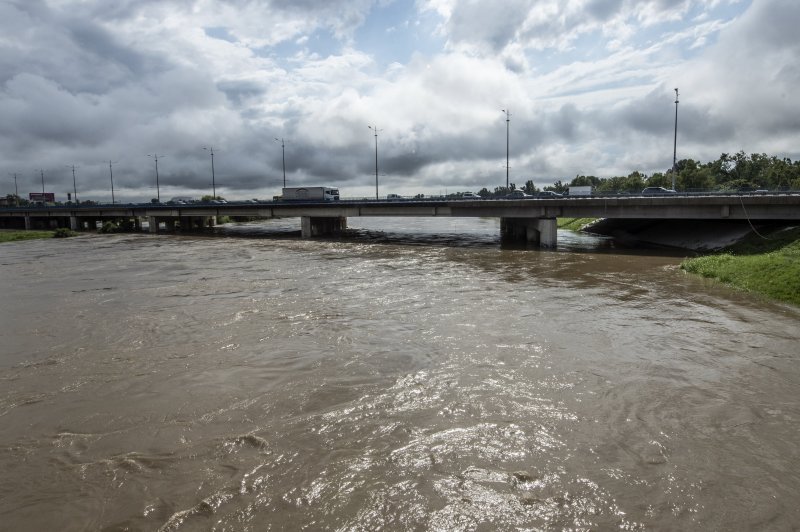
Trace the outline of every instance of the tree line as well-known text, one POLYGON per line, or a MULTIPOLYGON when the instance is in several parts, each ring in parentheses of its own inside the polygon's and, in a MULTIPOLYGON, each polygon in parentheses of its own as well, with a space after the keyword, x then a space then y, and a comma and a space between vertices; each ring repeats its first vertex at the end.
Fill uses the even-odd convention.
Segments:
MULTIPOLYGON (((800 161, 754 153, 749 155, 743 151, 733 154, 723 153, 718 159, 703 164, 692 159, 684 159, 677 162, 675 173, 675 189, 683 192, 704 191, 791 190, 800 190, 800 161)), ((625 176, 618 176, 603 178, 591 175, 578 175, 566 184, 559 179, 553 185, 543 187, 543 189, 565 194, 570 186, 593 186, 595 193, 637 193, 647 187, 658 186, 671 189, 673 180, 673 169, 662 172, 657 172, 649 176, 636 170, 625 176)), ((477 193, 483 197, 500 197, 517 188, 516 184, 510 183, 509 187, 500 186, 491 191, 485 187, 477 193)), ((540 191, 531 180, 527 180, 524 186, 518 187, 529 195, 540 191)))

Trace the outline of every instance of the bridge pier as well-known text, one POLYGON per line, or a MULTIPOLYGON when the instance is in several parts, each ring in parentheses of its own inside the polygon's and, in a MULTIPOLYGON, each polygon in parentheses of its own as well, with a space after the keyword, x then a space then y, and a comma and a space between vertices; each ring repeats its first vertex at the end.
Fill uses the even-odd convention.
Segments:
POLYGON ((79 226, 78 217, 76 216, 71 216, 69 217, 69 221, 70 229, 74 231, 75 231, 79 230, 79 226))
POLYGON ((157 218, 154 216, 147 216, 148 220, 149 230, 150 233, 158 233, 158 226, 159 222, 157 218))
POLYGON ((302 238, 308 238, 318 236, 338 234, 347 228, 347 217, 313 217, 303 216, 301 219, 301 234, 302 238))
POLYGON ((24 222, 25 230, 31 230, 32 225, 31 218, 29 215, 25 215, 24 218, 24 222))
POLYGON ((557 222, 555 218, 501 218, 501 238, 505 240, 520 241, 524 241, 542 248, 557 248, 557 222))

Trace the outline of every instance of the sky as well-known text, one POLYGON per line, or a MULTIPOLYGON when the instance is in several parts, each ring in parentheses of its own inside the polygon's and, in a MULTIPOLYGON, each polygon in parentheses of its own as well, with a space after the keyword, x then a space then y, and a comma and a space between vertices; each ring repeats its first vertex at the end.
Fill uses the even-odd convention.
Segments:
POLYGON ((665 171, 672 166, 676 97, 678 87, 677 157, 707 162, 737 150, 800 159, 800 37, 800 2, 794 0, 106 0, 0 0, 0 194, 14 193, 15 180, 21 197, 44 189, 63 201, 75 189, 80 200, 110 201, 112 176, 116 201, 132 202, 211 194, 213 189, 226 199, 269 198, 281 192, 284 164, 287 186, 336 186, 344 197, 374 196, 377 148, 379 194, 434 194, 505 186, 506 178, 520 186, 530 179, 540 187, 582 175, 611 176, 665 171))

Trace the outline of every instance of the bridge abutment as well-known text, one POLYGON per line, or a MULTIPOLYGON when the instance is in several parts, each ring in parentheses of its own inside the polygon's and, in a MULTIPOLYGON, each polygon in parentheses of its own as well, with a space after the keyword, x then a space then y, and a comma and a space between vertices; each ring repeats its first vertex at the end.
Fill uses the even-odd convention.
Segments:
POLYGON ((542 248, 557 248, 557 222, 555 218, 507 218, 505 217, 501 219, 501 238, 505 240, 520 241, 524 241, 542 248))
POLYGON ((311 217, 303 216, 301 219, 301 234, 302 238, 308 238, 317 236, 332 235, 340 233, 347 228, 347 217, 311 217))

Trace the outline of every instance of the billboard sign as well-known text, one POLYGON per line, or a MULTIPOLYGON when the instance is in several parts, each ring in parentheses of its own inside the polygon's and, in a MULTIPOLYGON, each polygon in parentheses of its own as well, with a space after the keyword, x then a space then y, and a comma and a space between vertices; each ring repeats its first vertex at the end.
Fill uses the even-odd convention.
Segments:
POLYGON ((29 195, 29 200, 35 202, 55 202, 55 193, 34 193, 30 192, 29 195))

